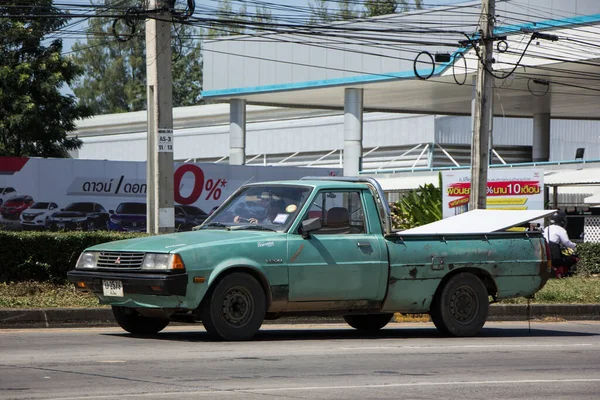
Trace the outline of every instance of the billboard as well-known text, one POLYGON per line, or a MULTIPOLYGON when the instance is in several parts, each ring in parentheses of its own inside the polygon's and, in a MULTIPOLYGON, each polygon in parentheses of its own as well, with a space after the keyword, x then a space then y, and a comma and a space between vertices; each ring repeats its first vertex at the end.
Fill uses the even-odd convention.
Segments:
MULTIPOLYGON (((543 171, 536 169, 490 169, 488 173, 487 192, 487 209, 518 210, 544 210, 544 194, 543 171)), ((468 211, 471 184, 471 171, 447 171, 442 173, 442 195, 443 219, 452 216, 468 211)))
MULTIPOLYGON (((145 231, 146 176, 146 162, 95 160, 0 157, 0 225, 7 229, 35 228, 44 229, 104 229, 145 231)), ((174 198, 176 205, 176 225, 183 230, 189 229, 230 195, 243 184, 253 182, 295 179, 308 175, 321 176, 341 175, 340 169, 289 167, 239 166, 208 163, 174 163, 174 198)))

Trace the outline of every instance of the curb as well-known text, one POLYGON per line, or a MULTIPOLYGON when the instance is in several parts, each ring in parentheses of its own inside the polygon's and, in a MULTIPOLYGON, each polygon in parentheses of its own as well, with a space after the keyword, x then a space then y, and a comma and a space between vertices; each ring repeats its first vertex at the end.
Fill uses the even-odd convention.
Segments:
MULTIPOLYGON (((42 328, 117 326, 110 308, 91 308, 83 309, 56 308, 52 309, 0 309, 0 329, 15 328, 42 328)), ((514 304, 499 305, 495 304, 490 306, 488 321, 524 321, 530 319, 557 318, 567 320, 600 320, 600 304, 531 304, 528 311, 528 305, 514 304)), ((319 317, 287 317, 271 321, 267 320, 264 324, 297 324, 344 323, 343 318, 336 316, 330 317, 323 316, 319 317)))

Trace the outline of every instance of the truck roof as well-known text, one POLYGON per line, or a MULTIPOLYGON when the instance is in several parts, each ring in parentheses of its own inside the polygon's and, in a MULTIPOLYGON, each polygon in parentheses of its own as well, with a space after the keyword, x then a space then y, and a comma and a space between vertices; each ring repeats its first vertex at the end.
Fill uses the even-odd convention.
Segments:
POLYGON ((368 187, 366 184, 357 182, 341 181, 337 181, 332 179, 333 180, 296 180, 274 181, 260 182, 249 184, 252 185, 283 185, 308 186, 316 188, 332 188, 337 189, 354 188, 367 189, 368 187))

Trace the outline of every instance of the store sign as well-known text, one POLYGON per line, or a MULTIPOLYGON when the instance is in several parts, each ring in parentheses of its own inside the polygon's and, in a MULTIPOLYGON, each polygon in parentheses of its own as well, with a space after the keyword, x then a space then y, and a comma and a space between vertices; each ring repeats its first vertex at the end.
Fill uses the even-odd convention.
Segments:
MULTIPOLYGON (((488 171, 487 194, 487 209, 519 210, 544 210, 544 195, 543 172, 537 169, 527 170, 506 170, 492 169, 488 171)), ((447 171, 442 174, 442 186, 443 218, 467 212, 471 189, 471 176, 470 171, 447 171)))
MULTIPOLYGON (((145 203, 147 194, 146 169, 146 162, 133 162, 98 160, 23 158, 0 157, 0 203, 20 195, 31 196, 35 202, 52 203, 58 205, 57 210, 73 203, 97 203, 106 211, 117 209, 120 204, 130 202, 145 203), (9 193, 6 188, 15 189, 9 193)), ((246 183, 276 180, 298 179, 304 176, 333 176, 341 174, 340 169, 292 167, 236 166, 208 163, 174 163, 174 200, 176 204, 197 207, 206 212, 223 203, 233 192, 246 183)), ((0 215, 0 226, 19 225, 21 209, 12 213, 5 218, 0 215)), ((49 214, 49 210, 40 210, 39 212, 49 214)))

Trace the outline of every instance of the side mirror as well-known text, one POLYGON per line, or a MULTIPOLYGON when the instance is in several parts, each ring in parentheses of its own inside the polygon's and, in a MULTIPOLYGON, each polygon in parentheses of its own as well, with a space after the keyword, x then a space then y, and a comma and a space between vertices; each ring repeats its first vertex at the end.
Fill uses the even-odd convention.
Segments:
POLYGON ((302 221, 301 225, 301 229, 302 237, 307 240, 310 236, 310 232, 313 232, 318 230, 322 228, 321 222, 320 218, 313 218, 302 221))

